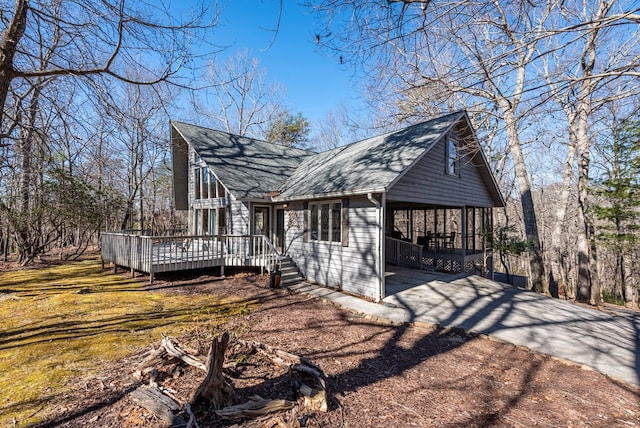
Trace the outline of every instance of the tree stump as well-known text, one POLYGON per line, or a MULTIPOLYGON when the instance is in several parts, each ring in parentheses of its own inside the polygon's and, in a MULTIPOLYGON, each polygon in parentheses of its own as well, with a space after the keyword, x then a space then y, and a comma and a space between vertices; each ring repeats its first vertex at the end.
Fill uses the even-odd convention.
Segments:
POLYGON ((223 374, 224 355, 229 341, 229 337, 228 333, 224 333, 220 339, 214 338, 210 346, 206 364, 207 370, 207 374, 190 401, 191 405, 195 405, 199 402, 203 402, 208 407, 218 410, 233 404, 234 394, 233 388, 223 374))

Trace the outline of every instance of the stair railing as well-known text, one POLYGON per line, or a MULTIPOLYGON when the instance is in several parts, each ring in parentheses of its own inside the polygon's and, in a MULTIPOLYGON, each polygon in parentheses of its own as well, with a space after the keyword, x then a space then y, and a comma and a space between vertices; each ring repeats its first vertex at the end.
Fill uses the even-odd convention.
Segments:
POLYGON ((262 234, 263 244, 263 249, 261 266, 267 269, 268 272, 277 269, 281 266, 282 262, 282 257, 279 253, 274 245, 268 237, 262 234))

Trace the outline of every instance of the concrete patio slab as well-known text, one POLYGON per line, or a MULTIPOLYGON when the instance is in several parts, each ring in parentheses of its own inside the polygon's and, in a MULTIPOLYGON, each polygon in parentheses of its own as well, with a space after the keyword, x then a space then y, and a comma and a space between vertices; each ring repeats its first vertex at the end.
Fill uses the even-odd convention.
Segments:
POLYGON ((388 295, 381 304, 370 302, 311 284, 303 283, 291 288, 316 297, 331 301, 343 307, 383 320, 396 323, 422 323, 442 327, 460 328, 470 332, 486 335, 545 354, 586 366, 612 377, 640 387, 640 313, 622 310, 603 311, 561 300, 555 299, 476 276, 453 276, 395 267, 386 278, 388 295))

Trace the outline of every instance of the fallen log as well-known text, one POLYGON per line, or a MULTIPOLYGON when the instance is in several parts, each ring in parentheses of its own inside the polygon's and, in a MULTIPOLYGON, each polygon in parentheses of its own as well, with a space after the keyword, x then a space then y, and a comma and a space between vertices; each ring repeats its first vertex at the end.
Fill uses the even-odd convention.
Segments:
POLYGON ((238 343, 255 349, 270 357, 274 363, 285 367, 289 367, 293 364, 301 364, 316 369, 324 378, 324 374, 319 366, 311 361, 303 357, 257 342, 238 339, 238 343))
POLYGON ((314 388, 303 382, 297 379, 294 379, 294 390, 302 396, 304 401, 304 407, 314 411, 328 412, 328 406, 326 398, 326 390, 322 387, 314 388))
POLYGON ((184 426, 187 422, 181 417, 177 413, 181 411, 181 406, 156 387, 143 386, 132 391, 130 395, 134 403, 144 408, 152 413, 157 417, 170 426, 184 426))
POLYGON ((166 357, 167 353, 165 349, 162 347, 155 350, 151 350, 147 356, 137 365, 133 375, 137 380, 141 379, 146 374, 150 372, 157 366, 163 363, 163 359, 166 357))
POLYGON ((275 400, 264 399, 258 396, 254 396, 248 402, 233 406, 228 406, 216 411, 216 414, 221 417, 227 419, 240 419, 250 417, 256 417, 268 414, 273 412, 292 409, 295 404, 293 401, 279 399, 275 400))
POLYGON ((320 366, 305 358, 258 342, 239 340, 237 341, 243 345, 255 349, 270 358, 275 364, 289 368, 292 379, 292 387, 293 391, 304 397, 304 406, 310 410, 328 412, 328 406, 326 398, 326 376, 320 366))
POLYGON ((204 362, 180 349, 177 345, 174 345, 170 338, 165 336, 162 340, 162 345, 165 351, 170 355, 190 365, 200 369, 206 372, 208 368, 204 362))

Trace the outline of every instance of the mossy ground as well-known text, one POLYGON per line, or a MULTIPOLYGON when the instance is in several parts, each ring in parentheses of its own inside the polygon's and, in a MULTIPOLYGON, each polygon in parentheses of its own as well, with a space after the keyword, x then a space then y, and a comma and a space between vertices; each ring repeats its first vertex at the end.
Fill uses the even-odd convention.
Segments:
POLYGON ((149 292, 140 281, 101 270, 99 261, 95 259, 45 268, 7 272, 0 275, 0 426, 11 426, 16 420, 21 427, 43 419, 55 405, 56 398, 74 386, 74 380, 93 375, 103 364, 125 357, 137 349, 158 341, 164 335, 178 335, 197 328, 201 331, 211 330, 229 318, 246 313, 250 308, 245 302, 206 295, 182 295, 159 291, 149 292))

